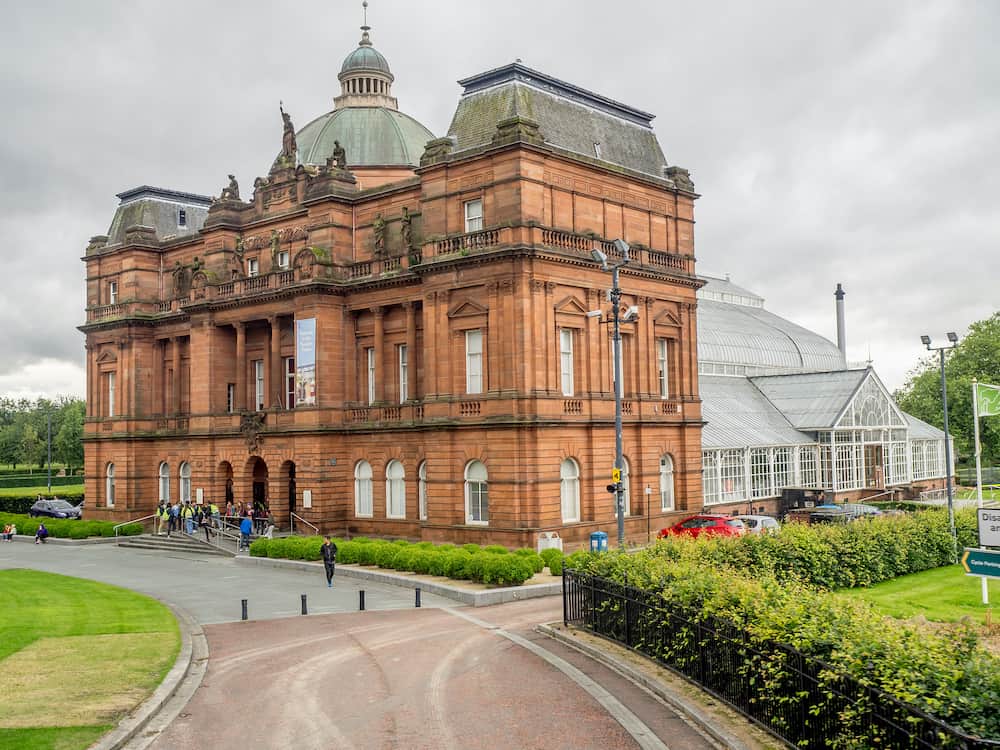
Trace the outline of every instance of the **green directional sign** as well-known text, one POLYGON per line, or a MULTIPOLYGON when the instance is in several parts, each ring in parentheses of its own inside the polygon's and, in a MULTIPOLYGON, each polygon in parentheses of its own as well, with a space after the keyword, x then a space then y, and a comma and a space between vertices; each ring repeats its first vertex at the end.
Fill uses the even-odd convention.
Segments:
POLYGON ((990 550, 966 548, 961 558, 962 565, 967 575, 1000 578, 1000 550, 990 550))

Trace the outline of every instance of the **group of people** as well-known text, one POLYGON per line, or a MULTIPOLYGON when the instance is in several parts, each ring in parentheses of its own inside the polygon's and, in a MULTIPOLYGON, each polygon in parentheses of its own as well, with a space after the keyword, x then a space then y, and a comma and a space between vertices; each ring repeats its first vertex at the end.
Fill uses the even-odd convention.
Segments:
POLYGON ((192 536, 200 529, 204 530, 206 541, 210 541, 213 534, 224 528, 224 522, 228 522, 235 526, 239 526, 241 534, 248 540, 251 533, 265 534, 267 529, 274 527, 274 519, 272 514, 264 508, 256 508, 252 505, 243 503, 235 503, 231 500, 226 504, 224 517, 216 503, 195 504, 187 501, 171 504, 164 502, 160 503, 155 514, 154 534, 170 536, 174 531, 192 536))
POLYGON ((12 524, 8 524, 4 526, 2 533, 0 533, 0 540, 5 541, 13 541, 13 538, 17 533, 16 525, 12 524))
MULTIPOLYGON (((0 541, 14 541, 14 538, 17 534, 17 528, 15 524, 11 523, 5 525, 0 535, 0 541)), ((46 542, 49 534, 44 522, 40 522, 35 534, 34 543, 37 544, 46 542)))

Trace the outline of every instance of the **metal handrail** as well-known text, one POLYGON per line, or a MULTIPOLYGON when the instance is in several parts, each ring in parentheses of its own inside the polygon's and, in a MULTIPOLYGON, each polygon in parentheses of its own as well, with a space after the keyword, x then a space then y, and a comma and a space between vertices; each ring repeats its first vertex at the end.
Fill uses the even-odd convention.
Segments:
POLYGON ((115 538, 117 539, 119 535, 119 529, 124 526, 135 523, 142 523, 151 519, 156 519, 159 515, 154 513, 137 519, 134 519, 124 522, 118 524, 113 527, 115 538))
POLYGON ((294 534, 294 521, 297 519, 302 523, 308 526, 313 529, 314 534, 319 534, 319 528, 315 525, 309 522, 303 518, 292 512, 290 515, 290 531, 294 534))
POLYGON ((888 495, 894 496, 896 492, 896 489, 890 489, 881 493, 871 496, 863 498, 858 504, 864 504, 883 496, 888 495))

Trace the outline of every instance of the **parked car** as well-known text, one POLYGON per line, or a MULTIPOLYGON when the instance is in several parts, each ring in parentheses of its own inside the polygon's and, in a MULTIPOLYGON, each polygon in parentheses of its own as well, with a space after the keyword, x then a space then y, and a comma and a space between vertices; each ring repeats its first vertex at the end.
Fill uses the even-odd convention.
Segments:
POLYGON ((736 517, 741 520, 746 528, 747 533, 754 534, 777 533, 780 529, 780 523, 774 518, 770 516, 760 515, 740 515, 736 517))
POLYGON ((701 514, 685 519, 670 527, 661 529, 657 534, 657 538, 661 539, 670 536, 687 536, 698 537, 704 535, 727 536, 739 536, 747 533, 743 522, 739 518, 719 515, 701 514))
POLYGON ((841 507, 850 515, 852 520, 877 516, 882 515, 882 511, 877 507, 870 505, 858 503, 844 503, 841 507))
POLYGON ((42 516, 55 518, 74 519, 79 520, 82 516, 82 504, 76 507, 64 499, 39 499, 33 504, 29 510, 29 516, 35 517, 42 516))

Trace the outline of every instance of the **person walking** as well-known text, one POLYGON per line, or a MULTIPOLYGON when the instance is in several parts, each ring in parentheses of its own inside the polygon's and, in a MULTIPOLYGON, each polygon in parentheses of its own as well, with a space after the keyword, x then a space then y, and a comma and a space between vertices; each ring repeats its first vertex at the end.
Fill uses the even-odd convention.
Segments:
POLYGON ((178 505, 175 503, 169 506, 169 514, 170 512, 168 527, 168 538, 171 532, 179 529, 178 520, 179 522, 179 510, 178 505))
POLYGON ((332 588, 332 582, 335 572, 335 566, 337 550, 336 544, 332 542, 329 536, 323 536, 324 541, 320 549, 324 565, 328 586, 332 588))
POLYGON ((252 530, 252 522, 249 516, 245 515, 240 523, 241 540, 240 549, 249 549, 250 543, 250 538, 252 530))
POLYGON ((165 503, 159 508, 160 516, 159 533, 161 536, 166 528, 166 534, 169 538, 171 527, 171 521, 170 506, 165 503))

